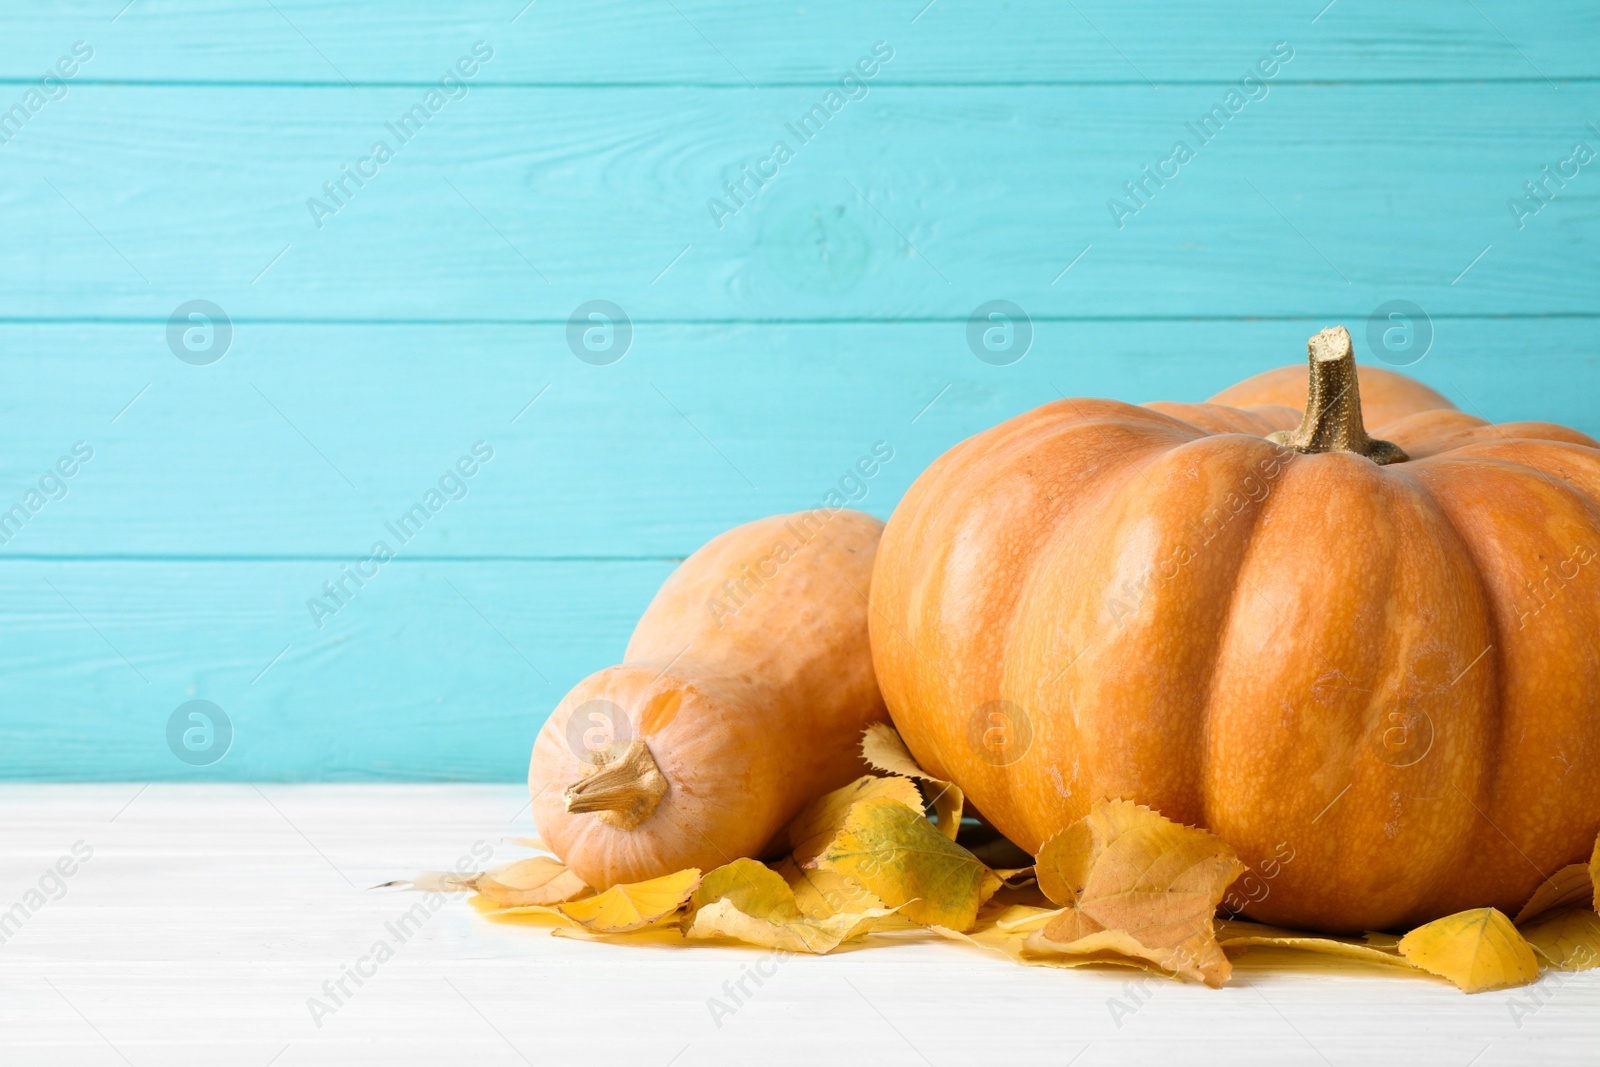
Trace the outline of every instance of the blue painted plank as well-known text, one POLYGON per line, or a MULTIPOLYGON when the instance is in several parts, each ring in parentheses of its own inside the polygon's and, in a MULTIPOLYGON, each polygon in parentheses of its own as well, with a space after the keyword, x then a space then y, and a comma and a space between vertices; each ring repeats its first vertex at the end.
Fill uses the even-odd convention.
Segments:
MULTIPOLYGON (((314 376, 313 363, 337 366, 336 352, 294 343, 317 332, 308 327, 276 327, 287 364, 261 380, 307 435, 302 439, 238 382, 268 362, 263 351, 239 360, 234 378, 164 376, 96 442, 94 455, 0 552, 0 778, 153 779, 217 776, 239 779, 518 778, 534 731, 571 683, 617 658, 638 614, 678 557, 721 529, 764 512, 807 505, 838 484, 857 450, 877 435, 894 443, 896 457, 865 485, 861 507, 885 517, 916 472, 958 439, 1069 388, 1075 393, 1198 397, 1269 362, 1293 358, 1315 323, 1051 324, 1022 361, 1002 368, 977 361, 951 326, 679 327, 609 369, 584 366, 556 387, 497 444, 495 457, 405 545, 388 526, 451 464, 471 410, 509 411, 522 397, 502 386, 519 354, 505 349, 446 374, 427 375, 420 364, 440 329, 338 328, 338 351, 386 351, 394 386, 374 390, 371 361, 341 367, 342 382, 314 376), (214 701, 235 723, 237 748, 215 767, 191 768, 166 748, 166 721, 182 702, 214 701), (338 581, 379 539, 399 552, 342 604, 326 600, 325 583, 338 581), (359 508, 315 449, 319 446, 370 489, 371 509, 359 508), (597 559, 594 554, 661 552, 653 559, 597 559), (702 353, 692 368, 672 368, 671 355, 702 353), (728 459, 759 482, 743 486, 728 459), (673 402, 640 386, 654 380, 673 402)), ((1470 409, 1499 418, 1564 418, 1598 434, 1593 408, 1600 372, 1583 320, 1437 320, 1432 350, 1414 369, 1470 409)), ((6 501, 19 500, 71 442, 43 421, 82 399, 88 409, 124 396, 101 384, 122 355, 84 356, 3 416, 6 501), (26 415, 32 436, 12 432, 26 415)), ((49 350, 108 353, 116 327, 56 327, 49 350)), ((46 364, 37 357, 2 364, 30 374, 46 364)))
POLYGON ((1386 299, 1410 299, 1433 313, 1600 313, 1589 241, 1596 225, 1595 165, 1580 169, 1548 205, 1519 218, 1507 203, 1582 140, 1599 153, 1600 85, 1280 86, 1245 108, 1203 145, 1192 124, 1227 97, 1219 88, 880 88, 802 144, 791 128, 818 98, 816 89, 485 90, 447 107, 403 147, 388 127, 417 97, 417 90, 86 87, 37 117, 0 151, 0 209, 10 221, 0 242, 0 318, 115 316, 163 322, 182 301, 209 298, 237 319, 565 321, 583 301, 611 299, 636 320, 964 318, 984 300, 1008 298, 1038 317, 1304 316, 1365 314, 1386 299), (762 160, 780 138, 796 155, 739 211, 724 184, 762 160), (384 137, 400 150, 363 188, 347 182, 338 212, 322 188, 384 137), (1148 165, 1177 173, 1160 187, 1141 176, 1148 165), (1186 165, 1168 156, 1180 139, 1198 151, 1186 165), (1147 182, 1136 199, 1123 184, 1147 182))
POLYGON ((1256 0, 1202 8, 1172 0, 1134 5, 1088 0, 1073 4, 818 0, 792 5, 678 1, 671 5, 631 0, 480 0, 454 3, 299 0, 243 5, 225 0, 140 0, 115 18, 122 3, 82 0, 7 13, 8 48, 0 72, 13 79, 37 75, 75 40, 85 39, 97 50, 84 77, 170 81, 422 82, 438 78, 473 40, 493 41, 497 55, 481 76, 486 83, 649 84, 689 82, 733 87, 836 80, 874 40, 888 40, 906 57, 884 76, 893 82, 1153 82, 1234 80, 1274 41, 1287 39, 1308 56, 1291 77, 1316 80, 1461 78, 1538 80, 1597 75, 1591 42, 1600 26, 1600 11, 1578 0, 1517 4, 1507 0, 1415 0, 1406 4, 1256 0))
MULTIPOLYGON (((509 564, 420 564, 401 559, 388 563, 320 630, 310 623, 305 601, 323 582, 339 578, 338 568, 321 562, 241 566, 230 563, 12 563, 0 588, 0 615, 11 639, 0 643, 0 688, 7 709, 0 717, 0 778, 147 780, 222 778, 237 780, 470 779, 511 780, 524 774, 534 734, 563 692, 584 675, 619 658, 634 621, 672 565, 667 563, 509 564), (220 706, 232 729, 231 748, 209 765, 184 762, 168 744, 168 719, 191 699, 220 706)), ((221 732, 190 738, 196 760, 222 753, 221 732)))
MULTIPOLYGON (((17 502, 80 439, 95 449, 94 458, 0 550, 0 561, 21 556, 198 556, 354 559, 425 494, 481 439, 495 452, 458 491, 406 549, 406 556, 481 558, 681 557, 721 530, 753 517, 813 505, 875 441, 886 440, 897 454, 866 489, 865 507, 885 517, 908 483, 937 455, 964 437, 1061 394, 1197 400, 1262 369, 1303 360, 1306 337, 1337 320, 1352 327, 1362 359, 1376 363, 1366 320, 1358 317, 1268 322, 1037 322, 1026 357, 1007 367, 982 362, 968 346, 966 323, 640 326, 624 359, 605 367, 575 358, 560 327, 241 325, 228 355, 209 367, 184 364, 167 349, 160 326, 0 326, 0 512, 17 502)), ((1430 349, 1409 371, 1487 418, 1560 420, 1600 437, 1600 357, 1591 341, 1592 319, 1439 319, 1422 326, 1430 349)))

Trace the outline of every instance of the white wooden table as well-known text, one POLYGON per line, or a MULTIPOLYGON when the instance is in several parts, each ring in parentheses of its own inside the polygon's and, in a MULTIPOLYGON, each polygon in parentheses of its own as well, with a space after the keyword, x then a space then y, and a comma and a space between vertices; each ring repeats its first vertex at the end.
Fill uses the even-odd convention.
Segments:
POLYGON ((1139 1063, 1494 1065, 1600 1062, 1600 972, 1546 979, 1526 989, 1467 997, 1441 982, 1330 962, 1297 967, 1252 954, 1240 960, 1232 984, 1220 991, 1106 971, 1029 968, 933 938, 784 963, 730 1015, 715 1020, 707 1004, 766 954, 734 947, 666 948, 584 943, 551 937, 543 929, 490 924, 453 896, 399 944, 395 924, 423 896, 366 887, 493 848, 496 862, 523 853, 503 838, 533 831, 519 786, 129 785, 0 785, 0 1064, 291 1067, 308 1064, 700 1064, 789 1062, 957 1065, 979 1062, 1076 1065, 1139 1063), (336 1004, 323 988, 343 978, 350 995, 336 1004), (311 997, 333 1008, 314 1019, 311 997), (360 986, 345 974, 361 962, 360 986), (394 954, 377 963, 380 941, 394 954))

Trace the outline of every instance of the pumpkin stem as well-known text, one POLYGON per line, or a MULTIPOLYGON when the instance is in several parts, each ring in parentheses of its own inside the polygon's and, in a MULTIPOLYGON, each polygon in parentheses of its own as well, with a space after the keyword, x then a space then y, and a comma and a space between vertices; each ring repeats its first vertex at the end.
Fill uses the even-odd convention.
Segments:
POLYGON ((566 810, 570 813, 598 813, 603 823, 630 831, 650 816, 668 789, 668 782, 660 770, 644 740, 636 738, 625 745, 618 743, 593 753, 580 767, 581 778, 563 792, 566 810))
POLYGON ((1371 438, 1364 427, 1359 392, 1357 369, 1350 335, 1344 326, 1337 326, 1320 332, 1308 341, 1310 372, 1308 397, 1301 425, 1293 431, 1278 431, 1268 436, 1268 440, 1303 453, 1354 452, 1382 465, 1406 461, 1409 457, 1400 447, 1390 442, 1371 438))

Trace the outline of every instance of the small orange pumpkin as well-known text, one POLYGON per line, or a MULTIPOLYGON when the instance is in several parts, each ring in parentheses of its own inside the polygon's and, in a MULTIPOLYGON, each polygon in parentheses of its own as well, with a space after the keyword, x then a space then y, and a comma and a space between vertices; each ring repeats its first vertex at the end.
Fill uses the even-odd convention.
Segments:
POLYGON ((1405 927, 1485 904, 1513 914, 1550 872, 1587 856, 1600 826, 1600 443, 1550 423, 1488 424, 1395 372, 1363 369, 1359 388, 1348 334, 1341 326, 1311 339, 1309 403, 1304 368, 1281 368, 1235 386, 1202 405, 1064 399, 1011 419, 952 448, 918 479, 893 514, 877 554, 870 621, 875 670, 895 724, 924 768, 957 782, 989 821, 1030 852, 1101 798, 1130 799, 1221 835, 1255 871, 1245 877, 1247 914, 1263 921, 1336 932, 1405 927), (1362 400, 1378 431, 1366 434, 1362 400))

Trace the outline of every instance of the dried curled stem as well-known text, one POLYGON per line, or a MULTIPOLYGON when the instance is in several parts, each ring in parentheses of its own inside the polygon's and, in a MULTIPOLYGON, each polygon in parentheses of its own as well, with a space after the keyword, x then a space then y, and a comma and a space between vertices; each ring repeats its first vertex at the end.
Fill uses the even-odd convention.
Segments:
POLYGON ((1338 326, 1320 332, 1308 341, 1310 372, 1308 397, 1301 426, 1292 431, 1278 431, 1268 436, 1268 440, 1303 453, 1346 451, 1361 455, 1380 465, 1403 462, 1410 458, 1400 447, 1390 442, 1371 438, 1365 430, 1360 400, 1357 372, 1350 335, 1344 326, 1338 326))
POLYGON ((608 825, 627 830, 633 829, 650 816, 668 789, 668 784, 644 740, 635 739, 623 745, 613 745, 592 754, 580 767, 581 778, 563 792, 566 811, 573 814, 596 813, 608 825))

